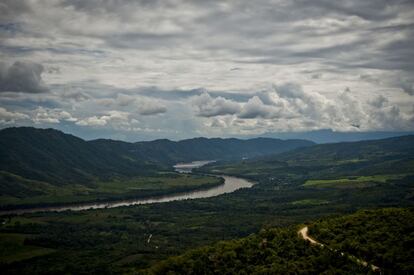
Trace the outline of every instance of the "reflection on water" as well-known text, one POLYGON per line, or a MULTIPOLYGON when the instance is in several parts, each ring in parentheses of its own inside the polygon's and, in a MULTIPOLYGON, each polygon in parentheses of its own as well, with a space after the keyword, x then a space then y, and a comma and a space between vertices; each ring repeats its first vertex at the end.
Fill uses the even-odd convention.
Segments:
POLYGON ((184 173, 191 173, 192 169, 201 167, 202 166, 215 162, 214 160, 206 160, 202 161, 195 161, 188 163, 177 163, 177 164, 173 166, 177 172, 184 173))
MULTIPOLYGON (((63 211, 71 210, 72 211, 78 211, 90 209, 112 208, 116 207, 137 205, 144 204, 161 203, 180 200, 205 198, 212 197, 227 193, 230 193, 242 188, 249 188, 253 186, 253 183, 247 180, 240 178, 229 176, 224 176, 219 176, 224 178, 224 184, 204 190, 194 191, 169 195, 153 198, 124 200, 101 203, 89 203, 67 206, 43 207, 24 209, 0 211, 0 215, 9 214, 16 214, 40 212, 63 211)), ((178 164, 174 166, 178 172, 182 168, 186 174, 192 171, 191 169, 204 165, 212 161, 204 161, 202 165, 201 161, 200 162, 186 163, 178 164)))

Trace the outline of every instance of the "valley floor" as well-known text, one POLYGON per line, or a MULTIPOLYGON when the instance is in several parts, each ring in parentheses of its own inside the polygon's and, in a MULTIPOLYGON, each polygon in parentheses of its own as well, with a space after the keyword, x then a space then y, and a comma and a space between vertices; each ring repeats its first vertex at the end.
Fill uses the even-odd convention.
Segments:
POLYGON ((0 182, 0 215, 1 209, 5 210, 46 206, 54 206, 74 204, 94 202, 101 202, 137 198, 146 198, 203 189, 211 188, 223 184, 223 180, 217 177, 174 173, 170 172, 151 176, 113 179, 109 181, 98 181, 87 184, 66 184, 58 186, 43 182, 38 182, 31 180, 26 180, 20 177, 0 172, 0 178, 3 177, 0 182), (20 188, 20 191, 25 190, 24 194, 12 189, 8 186, 12 184, 14 189, 20 188))

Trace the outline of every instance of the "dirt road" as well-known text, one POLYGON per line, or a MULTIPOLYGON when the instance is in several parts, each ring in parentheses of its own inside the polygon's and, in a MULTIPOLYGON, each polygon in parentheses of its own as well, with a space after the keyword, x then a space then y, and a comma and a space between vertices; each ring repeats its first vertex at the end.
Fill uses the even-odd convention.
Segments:
MULTIPOLYGON (((323 247, 325 247, 325 245, 312 238, 308 235, 308 228, 309 227, 305 226, 299 230, 298 233, 303 239, 309 241, 311 244, 316 245, 323 247)), ((381 272, 380 268, 372 264, 369 264, 365 261, 354 256, 350 255, 349 257, 353 259, 359 264, 364 265, 362 266, 367 266, 369 265, 374 272, 381 272)), ((326 247, 332 251, 336 252, 341 253, 342 256, 345 255, 343 252, 339 252, 328 247, 326 247)))

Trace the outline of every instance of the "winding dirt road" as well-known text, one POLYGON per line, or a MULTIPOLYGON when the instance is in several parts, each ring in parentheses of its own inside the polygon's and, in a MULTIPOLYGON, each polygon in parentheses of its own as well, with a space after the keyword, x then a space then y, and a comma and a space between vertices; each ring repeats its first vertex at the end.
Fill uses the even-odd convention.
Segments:
MULTIPOLYGON (((321 247, 325 247, 325 245, 312 238, 308 235, 308 228, 309 227, 305 226, 299 230, 298 233, 304 240, 308 241, 313 245, 317 245, 321 247)), ((348 256, 352 259, 353 259, 359 264, 363 265, 364 267, 369 266, 371 267, 372 271, 376 272, 380 272, 381 275, 381 271, 379 267, 372 264, 369 264, 365 261, 354 256, 348 256)), ((339 251, 330 248, 326 246, 329 250, 336 252, 337 252, 339 251)), ((342 252, 339 252, 342 256, 346 255, 342 252)))
POLYGON ((308 227, 306 226, 304 227, 298 231, 298 234, 302 236, 303 239, 308 241, 312 244, 315 244, 323 247, 324 245, 320 243, 313 239, 314 238, 309 237, 308 232, 308 227))

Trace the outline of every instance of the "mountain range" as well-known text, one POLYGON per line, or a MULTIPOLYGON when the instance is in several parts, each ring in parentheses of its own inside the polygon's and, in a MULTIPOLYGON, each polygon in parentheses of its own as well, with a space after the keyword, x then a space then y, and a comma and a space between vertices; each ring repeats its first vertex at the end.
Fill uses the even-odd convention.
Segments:
POLYGON ((384 139, 394 137, 409 135, 413 135, 414 133, 413 131, 404 131, 406 132, 398 131, 388 131, 350 132, 346 132, 334 131, 330 129, 323 129, 319 130, 300 132, 271 132, 260 135, 262 137, 270 138, 289 139, 303 139, 312 141, 318 143, 327 143, 350 142, 369 140, 384 139))
MULTIPOLYGON (((101 139, 89 141, 52 129, 40 129, 29 127, 19 127, 0 130, 0 171, 19 176, 25 179, 38 180, 58 185, 64 183, 85 183, 98 179, 107 179, 118 176, 126 177, 147 175, 162 170, 171 170, 172 165, 178 162, 186 162, 198 160, 241 159, 279 153, 301 147, 314 145, 314 143, 306 140, 283 140, 267 138, 257 138, 248 140, 212 138, 197 138, 178 141, 171 141, 166 139, 143 142, 131 143, 120 141, 101 139)), ((5 181, 3 176, 0 181, 5 181)))

